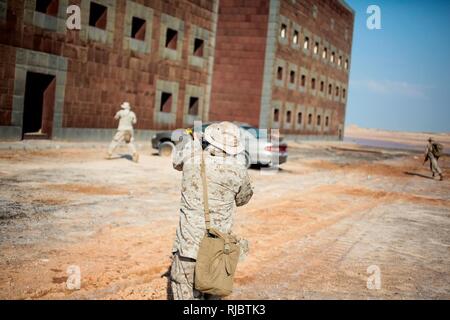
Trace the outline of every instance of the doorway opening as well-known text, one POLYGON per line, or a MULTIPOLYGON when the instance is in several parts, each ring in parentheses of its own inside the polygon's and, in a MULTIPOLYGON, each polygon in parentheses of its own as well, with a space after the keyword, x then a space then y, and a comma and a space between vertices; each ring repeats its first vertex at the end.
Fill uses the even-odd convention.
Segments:
POLYGON ((53 123, 53 115, 55 96, 56 82, 55 77, 56 76, 32 72, 27 72, 25 91, 23 119, 22 136, 23 139, 51 139, 53 123))

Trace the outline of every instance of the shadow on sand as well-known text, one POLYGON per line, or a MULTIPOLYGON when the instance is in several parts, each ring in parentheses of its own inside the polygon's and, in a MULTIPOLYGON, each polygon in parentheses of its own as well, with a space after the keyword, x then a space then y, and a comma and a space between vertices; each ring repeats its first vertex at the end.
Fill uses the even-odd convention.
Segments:
POLYGON ((128 159, 126 160, 133 161, 132 156, 128 154, 120 154, 112 156, 109 160, 128 159))
POLYGON ((418 176, 420 177, 429 179, 434 180, 434 178, 430 176, 418 173, 412 172, 404 172, 404 174, 412 176, 418 176))

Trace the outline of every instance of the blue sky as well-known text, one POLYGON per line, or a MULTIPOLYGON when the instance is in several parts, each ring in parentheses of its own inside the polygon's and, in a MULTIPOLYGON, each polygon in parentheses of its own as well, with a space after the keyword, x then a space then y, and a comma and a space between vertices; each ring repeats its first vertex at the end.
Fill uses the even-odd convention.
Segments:
POLYGON ((346 0, 356 13, 355 21, 349 91, 346 118, 346 124, 356 124, 363 127, 407 131, 450 132, 450 0, 419 1, 413 0, 390 0, 382 1, 346 0), (366 26, 366 21, 369 16, 366 12, 368 6, 374 4, 381 8, 381 30, 369 30, 366 26))

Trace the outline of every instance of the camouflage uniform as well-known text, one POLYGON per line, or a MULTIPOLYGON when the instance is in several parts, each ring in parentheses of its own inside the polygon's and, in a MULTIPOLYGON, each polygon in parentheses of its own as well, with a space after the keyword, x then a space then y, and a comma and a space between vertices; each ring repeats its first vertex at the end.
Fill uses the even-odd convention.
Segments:
MULTIPOLYGON (((200 167, 202 147, 197 139, 193 140, 190 136, 185 136, 183 140, 176 148, 173 158, 173 165, 176 170, 183 170, 179 223, 177 227, 175 240, 173 246, 173 261, 171 269, 171 288, 175 299, 201 299, 208 298, 193 288, 195 261, 200 243, 206 231, 205 226, 203 199, 203 190, 200 167)), ((249 201, 253 194, 251 183, 246 168, 238 161, 237 157, 228 155, 219 149, 209 146, 204 152, 208 192, 208 196, 211 219, 211 226, 225 233, 231 232, 235 207, 244 205, 249 201)))
POLYGON ((131 139, 129 143, 127 143, 129 150, 134 157, 137 153, 134 143, 134 136, 133 125, 136 124, 137 120, 136 116, 134 112, 129 110, 121 110, 116 113, 114 118, 119 120, 118 130, 110 144, 108 151, 108 155, 111 156, 115 148, 121 143, 125 141, 124 136, 126 131, 129 131, 131 134, 131 139))
POLYGON ((433 177, 437 174, 441 176, 441 180, 442 178, 442 171, 439 166, 438 163, 437 158, 434 156, 433 151, 433 143, 431 140, 427 145, 425 152, 425 161, 429 160, 430 162, 430 169, 432 172, 433 177))

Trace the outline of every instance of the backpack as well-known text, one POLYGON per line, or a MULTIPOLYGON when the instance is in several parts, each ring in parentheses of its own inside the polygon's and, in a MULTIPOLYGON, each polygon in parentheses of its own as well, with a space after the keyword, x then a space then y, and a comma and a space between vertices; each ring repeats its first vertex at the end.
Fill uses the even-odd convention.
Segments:
POLYGON ((443 155, 443 145, 439 143, 435 143, 435 141, 432 145, 432 153, 435 157, 439 157, 443 155))

